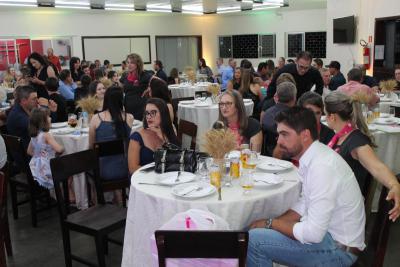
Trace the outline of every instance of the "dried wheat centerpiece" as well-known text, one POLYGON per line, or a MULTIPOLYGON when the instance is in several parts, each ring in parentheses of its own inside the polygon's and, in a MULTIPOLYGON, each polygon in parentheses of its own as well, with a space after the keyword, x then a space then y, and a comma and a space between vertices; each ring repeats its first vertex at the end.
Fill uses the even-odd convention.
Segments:
POLYGON ((215 159, 224 159, 225 155, 236 148, 236 139, 234 133, 229 129, 213 129, 206 132, 204 136, 203 149, 206 152, 215 159))
POLYGON ((185 73, 188 81, 192 82, 192 83, 196 82, 196 75, 195 71, 193 67, 186 67, 185 69, 185 73))
POLYGON ((364 104, 368 105, 370 103, 371 99, 372 96, 364 92, 359 91, 351 95, 351 99, 354 101, 361 103, 359 104, 364 104))
POLYGON ((81 100, 77 101, 77 107, 80 107, 81 109, 89 114, 89 116, 93 115, 97 109, 98 110, 100 107, 100 102, 97 98, 90 96, 86 98, 82 98, 81 100))
POLYGON ((382 93, 392 93, 395 89, 397 85, 397 84, 396 80, 392 79, 390 80, 382 81, 379 83, 379 87, 381 88, 382 93))

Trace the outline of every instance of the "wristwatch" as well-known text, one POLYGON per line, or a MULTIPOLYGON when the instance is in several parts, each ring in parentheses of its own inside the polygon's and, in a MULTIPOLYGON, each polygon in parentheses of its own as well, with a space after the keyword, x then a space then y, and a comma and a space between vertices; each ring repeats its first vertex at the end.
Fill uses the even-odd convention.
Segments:
POLYGON ((268 218, 267 217, 266 222, 265 228, 267 229, 271 229, 272 227, 272 223, 273 219, 272 218, 268 218))

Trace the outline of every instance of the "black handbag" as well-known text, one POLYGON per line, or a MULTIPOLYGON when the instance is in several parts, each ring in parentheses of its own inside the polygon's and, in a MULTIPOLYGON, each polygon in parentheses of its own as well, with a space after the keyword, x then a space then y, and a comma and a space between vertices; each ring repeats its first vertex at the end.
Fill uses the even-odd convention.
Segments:
POLYGON ((162 173, 176 171, 196 172, 197 168, 197 161, 198 153, 193 150, 182 149, 172 144, 168 144, 155 151, 154 155, 155 167, 155 172, 162 173))

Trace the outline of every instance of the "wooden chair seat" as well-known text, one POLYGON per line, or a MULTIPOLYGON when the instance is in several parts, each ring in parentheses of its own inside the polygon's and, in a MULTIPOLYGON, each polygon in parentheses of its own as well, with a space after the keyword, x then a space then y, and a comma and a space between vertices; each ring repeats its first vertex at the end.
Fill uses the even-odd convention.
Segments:
POLYGON ((122 209, 114 205, 107 204, 103 205, 98 205, 79 212, 73 213, 67 216, 65 223, 69 225, 70 229, 80 229, 84 231, 89 231, 93 233, 104 231, 111 231, 120 228, 124 226, 127 212, 126 209, 122 209))

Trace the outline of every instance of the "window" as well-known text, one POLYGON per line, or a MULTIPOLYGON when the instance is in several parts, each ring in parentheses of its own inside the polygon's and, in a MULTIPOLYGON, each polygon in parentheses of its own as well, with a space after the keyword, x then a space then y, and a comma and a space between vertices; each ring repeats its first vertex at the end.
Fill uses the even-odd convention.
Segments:
POLYGON ((232 36, 220 36, 219 39, 219 56, 222 58, 231 58, 232 56, 232 36))
POLYGON ((275 58, 276 56, 276 52, 275 54, 276 48, 275 50, 276 44, 276 39, 274 34, 270 34, 268 35, 259 35, 259 40, 260 52, 259 57, 261 58, 265 58, 270 57, 275 58))
POLYGON ((290 57, 296 57, 296 55, 300 52, 304 50, 304 33, 288 33, 287 36, 287 56, 290 57))
POLYGON ((276 53, 276 39, 275 34, 267 34, 263 35, 251 34, 246 35, 219 36, 218 41, 219 53, 219 57, 224 58, 260 58, 275 57, 276 53))

